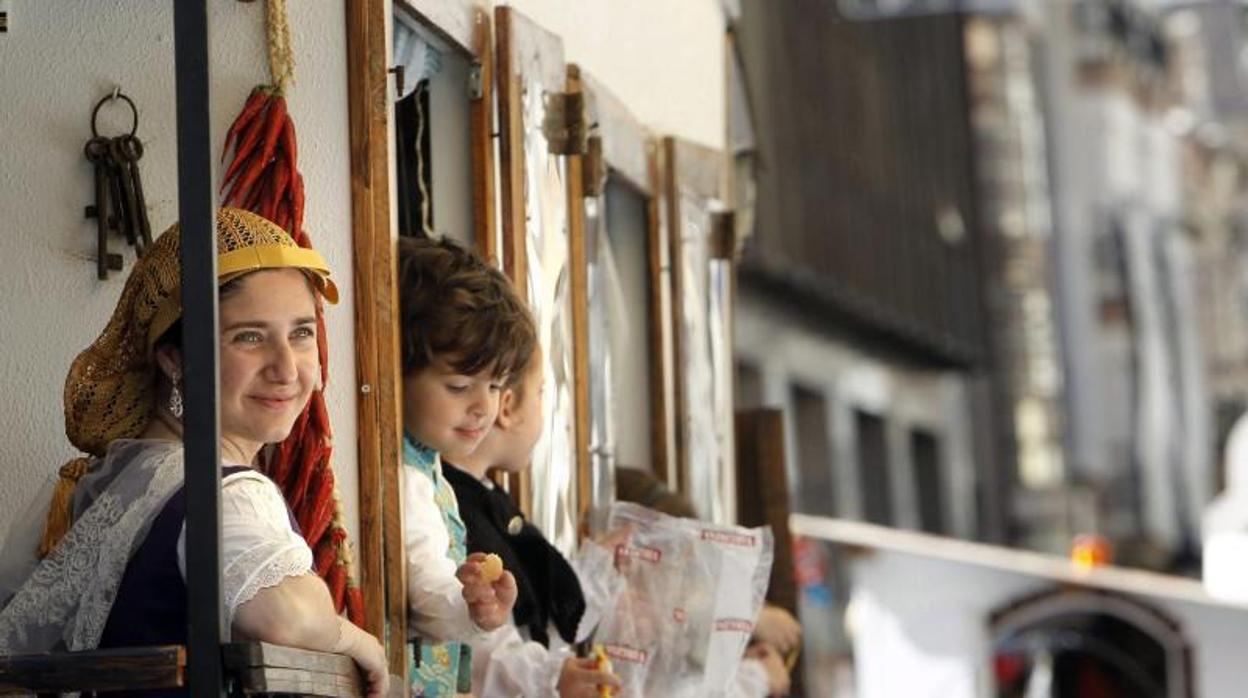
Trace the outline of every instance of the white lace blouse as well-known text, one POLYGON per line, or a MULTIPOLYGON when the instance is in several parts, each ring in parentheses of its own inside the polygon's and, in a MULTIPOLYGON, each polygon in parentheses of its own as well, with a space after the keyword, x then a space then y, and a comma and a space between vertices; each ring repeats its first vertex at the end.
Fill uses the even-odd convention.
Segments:
MULTIPOLYGON (((256 470, 227 475, 223 480, 221 503, 222 513, 222 548, 223 590, 227 627, 231 627, 236 609, 252 598, 262 589, 280 584, 285 578, 311 573, 312 569, 312 553, 303 538, 292 529, 285 501, 274 483, 256 470)), ((177 544, 178 564, 184 580, 186 576, 185 530, 184 523, 177 544)))

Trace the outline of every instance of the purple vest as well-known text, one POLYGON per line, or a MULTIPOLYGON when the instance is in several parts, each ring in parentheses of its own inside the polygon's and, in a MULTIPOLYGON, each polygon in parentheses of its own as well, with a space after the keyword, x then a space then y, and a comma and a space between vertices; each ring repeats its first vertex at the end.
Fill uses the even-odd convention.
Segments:
MULTIPOLYGON (((177 563, 177 542, 185 520, 186 508, 185 490, 180 486, 171 496, 153 522, 146 538, 127 564, 99 644, 100 649, 107 648, 187 644, 187 589, 177 563)), ((118 692, 107 695, 175 696, 186 695, 186 689, 181 690, 118 692)), ((228 466, 223 468, 223 477, 248 470, 245 466, 228 466)), ((292 529, 298 532, 298 526, 288 509, 292 529)))

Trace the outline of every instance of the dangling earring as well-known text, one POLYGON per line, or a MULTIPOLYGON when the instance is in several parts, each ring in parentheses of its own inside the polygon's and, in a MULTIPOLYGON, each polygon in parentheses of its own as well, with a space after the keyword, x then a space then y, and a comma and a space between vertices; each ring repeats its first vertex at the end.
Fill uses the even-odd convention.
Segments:
POLYGON ((180 388, 181 376, 180 370, 175 369, 171 377, 172 381, 172 387, 168 403, 168 409, 172 416, 180 420, 182 418, 184 410, 184 403, 180 388))

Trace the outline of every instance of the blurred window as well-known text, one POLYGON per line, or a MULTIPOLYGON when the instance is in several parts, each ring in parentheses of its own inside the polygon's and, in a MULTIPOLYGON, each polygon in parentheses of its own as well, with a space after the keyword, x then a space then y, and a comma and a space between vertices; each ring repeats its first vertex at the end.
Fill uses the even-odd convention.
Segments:
POLYGON ((836 512, 832 472, 831 452, 829 440, 827 412, 824 396, 818 391, 794 384, 791 389, 794 412, 795 440, 797 449, 798 477, 796 487, 799 510, 803 513, 826 516, 834 516, 836 512))
POLYGON ((893 521, 891 483, 886 435, 886 423, 882 417, 860 410, 855 410, 854 416, 863 517, 868 522, 889 526, 893 521))

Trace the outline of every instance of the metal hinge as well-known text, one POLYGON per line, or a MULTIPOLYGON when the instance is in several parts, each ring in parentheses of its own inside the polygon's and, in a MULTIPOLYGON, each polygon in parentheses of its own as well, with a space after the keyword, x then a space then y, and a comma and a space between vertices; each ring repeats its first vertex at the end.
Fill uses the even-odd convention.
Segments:
POLYGON ((568 92, 566 93, 549 93, 545 95, 545 113, 541 129, 547 140, 549 153, 560 155, 571 155, 584 154, 588 148, 589 129, 583 92, 568 92))
POLYGON ((468 75, 468 94, 471 100, 478 100, 482 98, 484 93, 483 84, 483 70, 480 63, 474 63, 470 68, 468 75))

